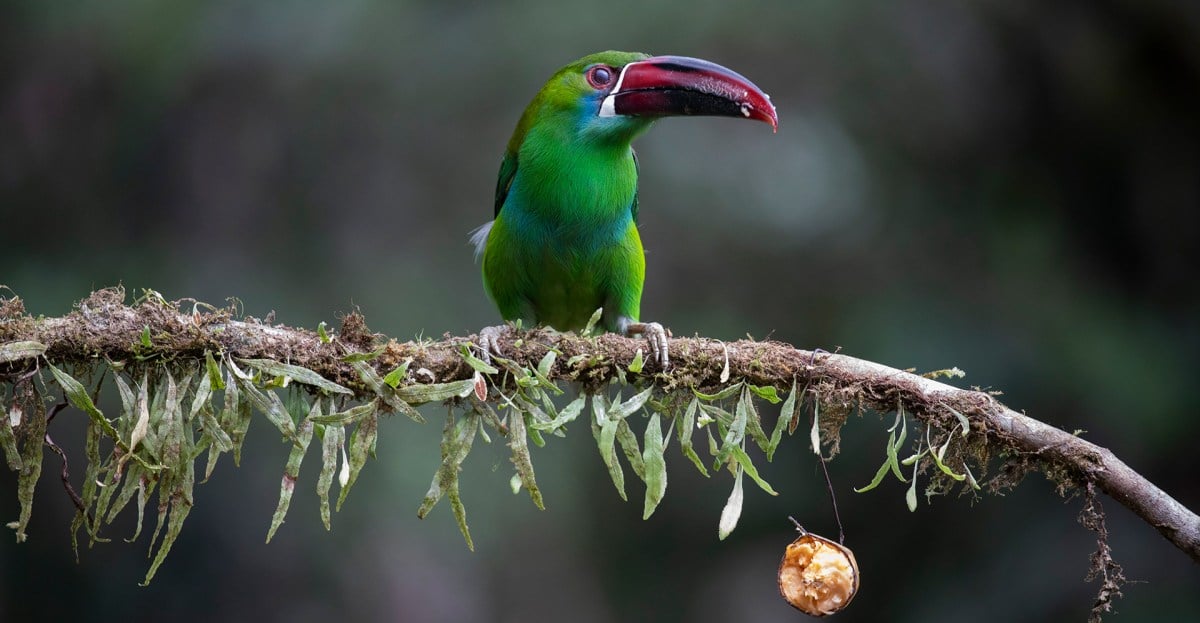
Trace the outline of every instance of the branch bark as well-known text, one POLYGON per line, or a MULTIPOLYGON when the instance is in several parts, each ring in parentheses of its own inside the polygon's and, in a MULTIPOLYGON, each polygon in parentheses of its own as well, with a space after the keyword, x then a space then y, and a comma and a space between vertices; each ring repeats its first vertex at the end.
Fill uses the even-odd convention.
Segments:
MULTIPOLYGON (((974 432, 985 434, 989 447, 1037 462, 1043 471, 1062 474, 1082 486, 1092 484, 1139 516, 1195 561, 1200 562, 1200 517, 1116 457, 1111 451, 1008 408, 988 393, 963 389, 888 366, 840 354, 801 350, 784 343, 743 340, 729 343, 699 337, 670 339, 671 370, 659 371, 648 361, 645 371, 663 391, 691 387, 702 390, 719 386, 726 366, 730 378, 788 391, 795 382, 809 385, 822 403, 852 403, 886 412, 899 406, 923 421, 948 429, 955 427, 956 413, 966 416, 974 432)), ((371 394, 343 358, 346 354, 380 351, 371 363, 384 373, 408 359, 417 380, 441 383, 469 378, 475 373, 460 355, 463 344, 472 343, 477 336, 445 336, 440 341, 400 342, 370 333, 360 314, 346 315, 339 333, 326 341, 315 331, 234 318, 232 311, 193 303, 191 311, 153 295, 134 306, 125 305, 122 289, 100 290, 78 304, 77 309, 64 317, 34 318, 25 314, 19 298, 0 299, 0 351, 13 342, 36 342, 45 346, 44 357, 53 362, 85 364, 101 356, 110 360, 204 358, 206 351, 247 358, 268 358, 304 367, 366 396, 371 394)), ((610 334, 590 338, 539 329, 530 331, 510 330, 500 344, 504 354, 520 362, 539 361, 551 348, 561 353, 550 373, 551 380, 575 381, 595 389, 620 374, 645 342, 610 334)), ((33 359, 4 362, 0 356, 0 378, 26 373, 33 359)))

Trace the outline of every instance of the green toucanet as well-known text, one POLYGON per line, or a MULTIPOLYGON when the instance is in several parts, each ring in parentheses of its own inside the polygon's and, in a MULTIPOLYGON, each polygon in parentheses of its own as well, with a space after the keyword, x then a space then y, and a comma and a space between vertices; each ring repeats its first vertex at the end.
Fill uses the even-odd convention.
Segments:
MULTIPOLYGON (((777 128, 777 114, 767 95, 747 79, 720 65, 694 58, 608 51, 586 56, 556 71, 522 114, 502 159, 496 190, 494 220, 473 232, 472 241, 481 257, 484 286, 505 320, 548 326, 564 331, 583 329, 596 309, 603 308, 600 324, 606 331, 647 336, 654 361, 664 368, 668 365, 666 332, 660 324, 638 320, 645 270, 644 253, 638 231, 638 164, 630 143, 662 116, 713 115, 760 120, 777 128)), ((487 327, 479 336, 484 356, 495 353, 502 327, 487 327)))

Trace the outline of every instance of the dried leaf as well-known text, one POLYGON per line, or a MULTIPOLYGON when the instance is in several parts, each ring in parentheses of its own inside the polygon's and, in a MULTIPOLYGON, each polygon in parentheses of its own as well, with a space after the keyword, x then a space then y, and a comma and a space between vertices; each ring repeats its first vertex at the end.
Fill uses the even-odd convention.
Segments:
MULTIPOLYGON (((85 450, 85 456, 87 461, 81 498, 86 509, 94 509, 98 520, 101 509, 98 505, 98 493, 100 488, 97 484, 101 477, 102 463, 100 452, 100 440, 102 436, 100 428, 93 423, 89 423, 86 435, 85 450)), ((109 541, 98 536, 99 520, 92 523, 86 523, 87 516, 84 512, 78 511, 71 530, 74 547, 76 526, 86 526, 89 534, 90 544, 109 541)), ((78 553, 76 549, 76 557, 78 560, 78 553)), ((107 492, 112 489, 106 488, 107 492)))
POLYGON ((813 410, 813 421, 810 433, 810 442, 813 451, 817 456, 821 456, 820 436, 819 425, 819 403, 814 403, 813 410))
POLYGON ((964 438, 970 433, 970 422, 968 418, 958 411, 948 406, 942 405, 958 419, 962 430, 961 434, 964 438))
POLYGON ((312 439, 314 425, 312 417, 320 415, 320 399, 313 401, 309 417, 302 421, 298 429, 297 441, 293 446, 290 452, 281 481, 280 494, 279 500, 268 531, 266 542, 270 542, 280 525, 284 522, 299 474, 299 470, 304 456, 312 439))
POLYGON ((35 391, 32 401, 33 412, 24 425, 25 437, 21 455, 22 468, 18 475, 18 499, 21 508, 19 517, 15 525, 9 524, 16 532, 16 539, 18 543, 24 542, 27 537, 25 530, 31 517, 34 491, 42 469, 44 438, 47 424, 45 407, 40 395, 35 391))
POLYGON ((907 429, 906 418, 901 409, 897 416, 901 423, 901 427, 900 432, 895 441, 886 448, 889 464, 895 477, 902 482, 907 482, 899 468, 898 457, 898 452, 906 440, 907 436, 907 429))
POLYGON ((349 470, 346 482, 342 484, 338 499, 337 508, 339 510, 375 445, 378 433, 378 411, 376 410, 360 420, 350 439, 349 470))
POLYGON ((344 426, 336 424, 331 424, 324 427, 324 436, 322 442, 322 466, 317 483, 317 491, 320 502, 320 515, 326 530, 331 530, 329 493, 337 466, 338 452, 344 437, 344 426))
MULTIPOLYGON (((188 468, 184 469, 174 488, 170 498, 170 514, 166 533, 148 572, 141 585, 146 586, 151 581, 172 547, 192 506, 191 497, 191 492, 194 476, 190 467, 193 463, 188 460, 188 468)), ((160 488, 160 509, 166 506, 166 502, 162 500, 165 490, 160 488)), ((160 523, 162 515, 160 510, 160 523)))
POLYGON ((742 510, 744 496, 743 487, 742 471, 740 468, 736 470, 733 490, 726 504, 721 513, 719 522, 718 535, 720 540, 724 540, 736 527, 742 510))
POLYGON ((730 375, 729 354, 727 345, 722 342, 724 363, 719 378, 720 382, 724 383, 728 382, 730 375))
POLYGON ((916 490, 917 482, 917 471, 919 468, 919 463, 913 465, 913 472, 910 486, 906 493, 906 503, 910 512, 915 512, 917 505, 917 494, 916 490))
POLYGON ((315 423, 333 425, 347 425, 354 424, 367 415, 376 411, 380 408, 378 398, 371 401, 354 407, 345 411, 315 416, 311 418, 315 423))
MULTIPOLYGON (((150 417, 149 402, 147 392, 148 378, 144 373, 142 383, 138 388, 138 393, 134 401, 133 413, 135 418, 133 427, 130 433, 129 452, 134 453, 139 443, 144 440, 149 430, 149 421, 150 417)), ((124 385, 118 376, 118 386, 124 385)))
POLYGON ((296 428, 291 416, 282 401, 273 390, 264 391, 259 389, 252 383, 244 379, 238 378, 237 382, 240 390, 254 407, 276 426, 284 437, 294 443, 297 438, 296 428))
POLYGON ((414 384, 401 387, 395 390, 397 397, 413 406, 430 402, 438 402, 454 398, 464 398, 473 393, 475 385, 474 378, 438 384, 414 384))
POLYGON ((13 429, 12 420, 19 419, 21 410, 18 404, 14 403, 7 414, 0 409, 0 445, 3 449, 8 467, 12 471, 17 471, 21 470, 23 465, 13 429), (13 414, 18 414, 17 418, 10 417, 13 414))
POLYGON ((40 356, 44 354, 47 348, 46 345, 36 341, 16 341, 0 344, 0 363, 7 363, 40 356))

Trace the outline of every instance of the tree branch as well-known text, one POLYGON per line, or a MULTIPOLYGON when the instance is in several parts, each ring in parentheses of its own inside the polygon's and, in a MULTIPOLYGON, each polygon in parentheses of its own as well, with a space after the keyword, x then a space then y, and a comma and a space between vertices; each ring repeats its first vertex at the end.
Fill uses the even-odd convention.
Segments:
MULTIPOLYGON (((691 388, 702 391, 723 385, 722 372, 755 385, 787 390, 799 383, 822 405, 859 406, 884 411, 900 407, 922 421, 948 431, 956 428, 959 414, 969 420, 971 432, 983 435, 989 450, 1033 464, 1064 487, 1094 485, 1141 518, 1194 560, 1200 562, 1200 518, 1116 457, 1111 451, 1010 409, 985 392, 960 389, 926 377, 845 355, 801 350, 783 343, 742 340, 728 343, 699 337, 670 339, 672 368, 663 373, 648 362, 644 371, 662 391, 691 388)), ((241 358, 267 358, 303 367, 355 391, 362 399, 373 396, 344 356, 383 349, 370 363, 382 374, 408 360, 414 381, 442 383, 470 378, 476 373, 461 355, 462 346, 476 338, 446 336, 440 341, 400 342, 369 333, 361 314, 346 315, 341 330, 327 341, 314 331, 233 318, 231 309, 216 309, 193 302, 191 310, 152 294, 134 306, 124 305, 124 291, 116 288, 95 292, 66 317, 34 318, 25 314, 19 298, 0 299, 0 380, 26 373, 34 360, 2 355, 14 343, 33 342, 44 346, 44 356, 52 362, 85 364, 102 357, 114 361, 204 359, 206 351, 241 358)), ((560 353, 548 376, 551 380, 580 382, 588 389, 596 389, 622 373, 645 342, 610 334, 587 338, 540 329, 531 331, 510 330, 500 345, 504 353, 518 362, 537 362, 551 349, 560 353)))

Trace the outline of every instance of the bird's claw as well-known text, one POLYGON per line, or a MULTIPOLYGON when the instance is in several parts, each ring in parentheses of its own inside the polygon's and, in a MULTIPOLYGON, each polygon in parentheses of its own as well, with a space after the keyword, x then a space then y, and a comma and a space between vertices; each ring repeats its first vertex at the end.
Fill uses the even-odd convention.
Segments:
POLYGON ((669 333, 660 323, 654 322, 631 323, 626 332, 630 334, 640 334, 644 336, 649 344, 651 356, 659 365, 661 369, 665 371, 669 367, 668 339, 669 333))
POLYGON ((479 333, 479 342, 478 346, 481 355, 480 358, 486 363, 491 364, 491 355, 504 356, 499 346, 499 341, 508 327, 501 325, 499 326, 490 326, 482 328, 479 333))

